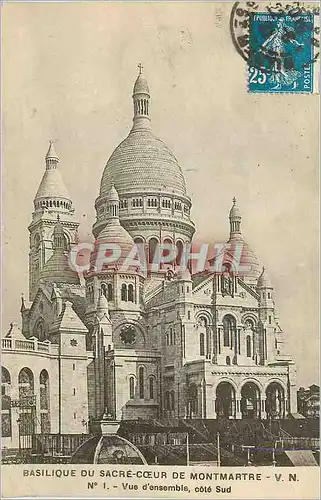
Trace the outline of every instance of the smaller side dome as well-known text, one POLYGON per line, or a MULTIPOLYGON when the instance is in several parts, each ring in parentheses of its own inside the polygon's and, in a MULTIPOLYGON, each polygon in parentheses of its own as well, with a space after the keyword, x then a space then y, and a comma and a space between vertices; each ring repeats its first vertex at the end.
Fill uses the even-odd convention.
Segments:
POLYGON ((273 288, 273 286, 268 275, 267 274, 265 269, 264 266, 261 274, 258 279, 257 286, 259 288, 273 288))
POLYGON ((95 242, 93 251, 90 258, 90 271, 97 270, 103 271, 113 269, 119 269, 121 265, 129 256, 135 246, 134 240, 118 221, 120 220, 110 218, 105 227, 98 236, 95 242), (113 253, 115 258, 109 261, 105 260, 101 252, 104 247, 105 244, 106 252, 113 253))

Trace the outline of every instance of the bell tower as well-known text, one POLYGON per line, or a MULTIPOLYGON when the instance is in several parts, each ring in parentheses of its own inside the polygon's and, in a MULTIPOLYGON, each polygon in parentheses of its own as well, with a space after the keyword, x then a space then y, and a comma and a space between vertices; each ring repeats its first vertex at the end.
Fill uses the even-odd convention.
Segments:
POLYGON ((34 210, 32 214, 32 220, 28 228, 30 234, 29 239, 29 298, 32 302, 36 293, 41 271, 46 263, 53 253, 54 244, 53 240, 54 236, 54 229, 58 218, 63 229, 66 243, 66 252, 77 242, 77 234, 79 223, 75 219, 73 204, 69 194, 62 179, 58 166, 59 162, 59 158, 55 150, 53 142, 50 141, 49 148, 45 157, 45 163, 46 167, 34 200, 34 210))

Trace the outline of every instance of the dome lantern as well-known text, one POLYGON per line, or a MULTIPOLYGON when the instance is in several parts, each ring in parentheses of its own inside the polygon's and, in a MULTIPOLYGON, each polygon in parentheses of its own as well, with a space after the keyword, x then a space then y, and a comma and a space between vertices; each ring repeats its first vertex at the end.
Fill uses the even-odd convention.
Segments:
POLYGON ((53 141, 51 139, 49 142, 49 148, 45 157, 46 165, 46 169, 52 169, 56 168, 58 163, 59 163, 59 158, 55 150, 53 141))
POLYGON ((231 237, 236 234, 241 234, 241 215, 237 204, 235 196, 233 199, 233 204, 229 214, 230 226, 230 235, 231 237))
POLYGON ((133 122, 134 122, 132 131, 146 128, 150 128, 149 107, 150 96, 149 89, 147 81, 143 75, 142 72, 143 67, 141 63, 138 63, 139 73, 134 85, 133 92, 133 99, 134 115, 133 122))
POLYGON ((119 223, 119 198, 118 193, 113 183, 109 191, 107 198, 107 206, 108 218, 111 219, 117 220, 119 223))

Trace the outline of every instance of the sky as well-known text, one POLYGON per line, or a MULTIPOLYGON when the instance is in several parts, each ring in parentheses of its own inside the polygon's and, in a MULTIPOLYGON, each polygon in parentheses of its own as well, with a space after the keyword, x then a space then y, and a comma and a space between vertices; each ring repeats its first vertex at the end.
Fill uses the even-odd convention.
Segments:
POLYGON ((164 141, 177 157, 185 176, 188 192, 193 202, 192 216, 197 228, 197 239, 208 241, 226 241, 229 230, 228 213, 235 195, 243 216, 242 227, 244 237, 264 265, 275 287, 276 302, 288 349, 297 361, 298 386, 319 382, 318 289, 319 264, 318 257, 318 97, 314 95, 264 95, 247 93, 246 64, 233 45, 229 24, 232 3, 55 3, 25 3, 2 4, 2 15, 3 199, 2 203, 3 227, 3 293, 2 335, 6 334, 11 321, 20 321, 20 296, 28 296, 28 226, 31 221, 33 200, 45 168, 44 158, 51 138, 60 157, 60 169, 73 201, 79 221, 81 238, 89 240, 95 218, 94 207, 104 166, 114 149, 129 132, 132 122, 132 87, 137 75, 137 64, 142 62, 151 93, 151 113, 153 133, 164 141))

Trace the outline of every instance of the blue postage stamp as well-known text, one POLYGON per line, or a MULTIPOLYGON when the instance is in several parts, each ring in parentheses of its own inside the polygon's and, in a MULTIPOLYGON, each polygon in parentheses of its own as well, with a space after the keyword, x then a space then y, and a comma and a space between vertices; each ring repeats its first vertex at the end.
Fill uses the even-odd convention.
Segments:
POLYGON ((262 13, 249 13, 249 48, 248 71, 248 92, 278 93, 276 92, 309 93, 313 92, 313 46, 312 42, 313 24, 313 15, 309 13, 302 13, 295 15, 262 13))

